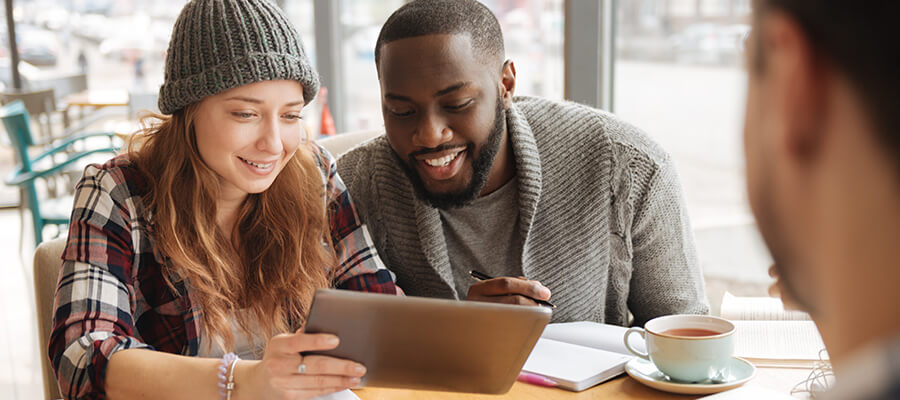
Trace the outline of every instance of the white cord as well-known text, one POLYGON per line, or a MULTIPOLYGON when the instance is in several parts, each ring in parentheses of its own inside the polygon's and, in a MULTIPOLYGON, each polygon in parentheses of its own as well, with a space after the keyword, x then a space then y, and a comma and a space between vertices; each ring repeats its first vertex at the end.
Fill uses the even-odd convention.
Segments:
POLYGON ((826 348, 819 351, 819 360, 815 362, 814 366, 809 375, 806 379, 796 384, 791 391, 791 395, 798 394, 808 394, 811 398, 815 398, 830 389, 834 383, 834 376, 831 364, 828 355, 826 348))

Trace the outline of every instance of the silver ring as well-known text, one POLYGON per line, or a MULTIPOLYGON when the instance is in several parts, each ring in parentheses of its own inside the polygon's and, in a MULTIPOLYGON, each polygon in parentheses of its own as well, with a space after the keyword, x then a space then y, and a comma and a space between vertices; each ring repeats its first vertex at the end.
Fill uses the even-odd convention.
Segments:
POLYGON ((301 363, 298 367, 297 369, 297 373, 300 374, 305 374, 307 367, 305 363, 301 363))

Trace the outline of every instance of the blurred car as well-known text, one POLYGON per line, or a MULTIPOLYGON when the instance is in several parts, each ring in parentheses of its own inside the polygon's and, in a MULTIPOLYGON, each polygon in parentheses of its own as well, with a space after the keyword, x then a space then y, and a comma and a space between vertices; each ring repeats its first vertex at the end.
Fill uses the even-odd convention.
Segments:
MULTIPOLYGON (((19 53, 22 60, 37 66, 53 66, 57 64, 58 44, 58 37, 54 32, 33 27, 33 26, 21 24, 17 26, 16 40, 19 53)), ((6 35, 4 35, 3 41, 6 35)))
POLYGON ((57 62, 57 54, 45 46, 23 47, 19 52, 22 60, 37 66, 55 66, 57 62))
POLYGON ((114 5, 114 0, 83 0, 73 3, 73 10, 85 14, 98 14, 106 16, 109 15, 114 5))
POLYGON ((731 64, 740 61, 743 48, 743 41, 751 29, 749 25, 741 24, 724 25, 708 23, 700 23, 687 26, 684 30, 672 37, 672 43, 677 60, 683 62, 707 64, 731 64))
POLYGON ((108 18, 104 15, 98 14, 73 14, 71 21, 71 25, 72 33, 76 36, 93 41, 99 44, 103 40, 107 38, 112 37, 117 33, 113 30, 108 22, 108 18))
POLYGON ((43 27, 55 31, 59 31, 69 23, 69 12, 64 8, 60 6, 52 6, 35 15, 35 25, 43 27))
MULTIPOLYGON (((28 89, 31 80, 40 78, 42 74, 38 68, 28 62, 20 61, 19 66, 20 77, 21 77, 23 89, 28 89)), ((7 90, 12 88, 11 65, 11 60, 7 57, 0 57, 0 85, 2 90, 7 90)))
POLYGON ((142 54, 154 51, 154 43, 152 37, 144 36, 134 36, 117 37, 104 40, 100 45, 99 50, 102 55, 122 61, 130 61, 141 56, 142 54))

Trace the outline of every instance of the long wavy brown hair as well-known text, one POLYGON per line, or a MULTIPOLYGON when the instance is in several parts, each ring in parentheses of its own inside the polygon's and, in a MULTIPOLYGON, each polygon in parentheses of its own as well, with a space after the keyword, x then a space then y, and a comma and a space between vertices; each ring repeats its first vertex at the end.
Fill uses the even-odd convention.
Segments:
POLYGON ((230 238, 218 228, 216 221, 219 177, 201 158, 196 143, 194 120, 199 105, 193 104, 168 116, 153 114, 143 115, 143 128, 129 143, 129 158, 150 183, 150 189, 142 200, 151 213, 155 250, 178 275, 188 280, 191 292, 191 300, 201 306, 203 331, 226 349, 233 349, 234 339, 230 317, 234 316, 240 328, 246 333, 264 340, 278 333, 288 332, 303 323, 315 289, 328 286, 336 259, 331 243, 322 175, 314 159, 314 150, 307 138, 290 159, 268 189, 258 194, 249 194, 241 206, 230 238))

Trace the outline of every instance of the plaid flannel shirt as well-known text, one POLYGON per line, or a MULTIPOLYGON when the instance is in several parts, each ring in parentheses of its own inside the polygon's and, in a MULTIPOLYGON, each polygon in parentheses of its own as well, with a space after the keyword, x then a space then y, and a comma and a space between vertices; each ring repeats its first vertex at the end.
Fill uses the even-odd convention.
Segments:
MULTIPOLYGON (((114 352, 131 348, 146 348, 170 353, 194 356, 198 355, 201 310, 191 301, 190 285, 164 264, 154 253, 150 212, 143 207, 141 199, 149 190, 146 181, 124 156, 119 156, 102 165, 89 165, 77 186, 67 244, 62 256, 63 264, 57 288, 52 332, 49 343, 49 356, 57 376, 62 395, 66 398, 105 398, 105 374, 108 361, 114 352), (175 289, 174 293, 166 282, 167 276, 175 289)), ((325 185, 333 245, 340 261, 334 284, 337 288, 394 294, 401 294, 392 274, 385 268, 377 254, 365 226, 361 222, 342 181, 338 176, 334 160, 325 150, 312 145, 325 185)))

